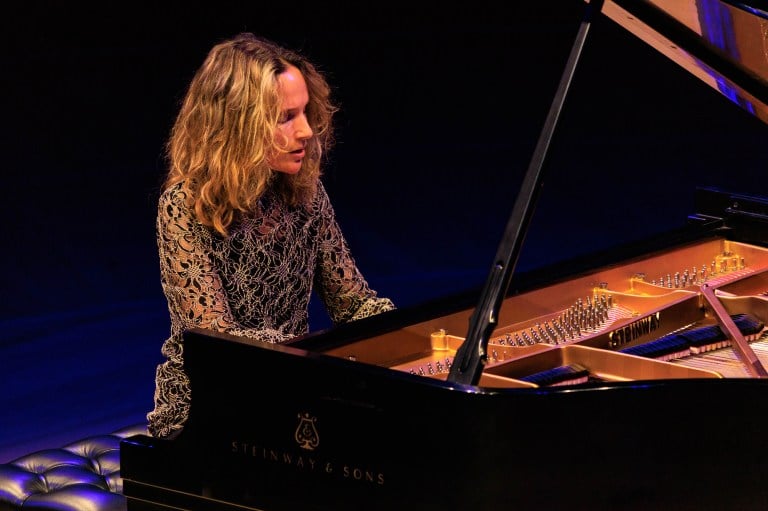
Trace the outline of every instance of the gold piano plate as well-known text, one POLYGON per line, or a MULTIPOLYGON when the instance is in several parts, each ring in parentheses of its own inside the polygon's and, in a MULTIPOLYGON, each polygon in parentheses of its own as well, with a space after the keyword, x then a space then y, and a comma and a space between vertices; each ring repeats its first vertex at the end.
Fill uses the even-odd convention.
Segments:
POLYGON ((578 365, 587 369, 591 379, 602 381, 627 381, 695 378, 723 378, 720 374, 714 371, 692 368, 652 359, 579 345, 569 345, 558 347, 529 356, 484 369, 486 374, 515 379, 521 379, 534 374, 564 366, 578 365))
MULTIPOLYGON (((748 313, 768 323, 768 249, 717 237, 626 260, 621 264, 600 268, 554 284, 528 290, 505 298, 499 313, 499 324, 490 337, 484 371, 490 386, 526 386, 518 377, 560 365, 556 359, 575 356, 577 347, 597 349, 587 352, 594 379, 623 380, 673 378, 682 371, 683 377, 700 377, 702 373, 687 374, 684 362, 670 363, 616 352, 622 349, 652 341, 670 333, 717 323, 714 313, 707 305, 702 294, 703 286, 715 289, 729 314, 748 313), (597 309, 597 302, 605 296, 610 300, 601 320, 568 336, 554 337, 535 333, 555 331, 552 325, 564 325, 561 318, 578 303, 586 303, 585 309, 597 309), (530 364, 531 370, 526 373, 515 370, 530 364), (656 371, 648 373, 641 371, 647 367, 656 371), (515 381, 498 380, 502 377, 515 381)), ((468 308, 322 351, 326 354, 428 377, 445 379, 457 350, 463 342, 472 310, 468 308)), ((719 377, 735 374, 730 361, 723 370, 714 372, 719 377)))

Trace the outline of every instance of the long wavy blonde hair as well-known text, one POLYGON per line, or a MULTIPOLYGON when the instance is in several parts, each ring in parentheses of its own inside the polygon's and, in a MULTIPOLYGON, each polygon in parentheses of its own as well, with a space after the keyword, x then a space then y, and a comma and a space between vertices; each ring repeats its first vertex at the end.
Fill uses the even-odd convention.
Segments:
POLYGON ((213 47, 191 81, 165 147, 169 170, 164 185, 165 189, 181 182, 198 221, 226 236, 230 225, 243 214, 253 210, 258 200, 270 186, 289 204, 295 206, 306 203, 315 192, 321 172, 322 160, 333 142, 332 119, 337 108, 331 101, 329 84, 316 67, 300 54, 250 33, 242 33, 213 47), (297 174, 289 175, 271 170, 266 160, 271 151, 281 149, 275 145, 275 134, 281 112, 278 76, 291 64, 301 71, 308 87, 309 97, 306 114, 314 135, 308 142, 301 170, 297 174))

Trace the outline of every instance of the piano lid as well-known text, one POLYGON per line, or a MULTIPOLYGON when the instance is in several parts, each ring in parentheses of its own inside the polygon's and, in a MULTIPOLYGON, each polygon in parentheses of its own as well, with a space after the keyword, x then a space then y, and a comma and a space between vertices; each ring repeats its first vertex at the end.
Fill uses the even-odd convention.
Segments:
MULTIPOLYGON (((596 12, 601 12, 751 113, 764 122, 768 121, 768 68, 765 64, 766 45, 760 44, 762 59, 743 58, 755 46, 751 36, 757 28, 758 42, 765 43, 768 13, 761 10, 724 2, 731 0, 599 0, 589 0, 546 121, 513 209, 477 306, 471 318, 468 332, 457 352, 447 380, 476 386, 487 358, 488 339, 496 327, 500 305, 509 285, 541 186, 541 171, 557 121, 585 40, 596 12), (740 35, 746 31, 746 43, 741 42, 740 35), (737 28, 736 22, 749 28, 737 28)), ((767 376, 761 365, 758 369, 762 376, 767 376)), ((724 327, 730 331, 735 329, 728 323, 724 327)))
POLYGON ((748 0, 744 2, 729 0, 606 0, 601 12, 611 19, 744 109, 768 124, 768 11, 762 0, 748 0))

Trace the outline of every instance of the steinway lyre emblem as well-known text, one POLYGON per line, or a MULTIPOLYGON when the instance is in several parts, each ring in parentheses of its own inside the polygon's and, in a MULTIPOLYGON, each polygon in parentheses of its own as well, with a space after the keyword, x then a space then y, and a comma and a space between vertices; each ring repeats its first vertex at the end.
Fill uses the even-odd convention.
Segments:
POLYGON ((319 435, 315 425, 317 418, 314 416, 310 416, 309 412, 299 413, 299 423, 295 432, 294 438, 301 448, 312 451, 319 445, 319 435))

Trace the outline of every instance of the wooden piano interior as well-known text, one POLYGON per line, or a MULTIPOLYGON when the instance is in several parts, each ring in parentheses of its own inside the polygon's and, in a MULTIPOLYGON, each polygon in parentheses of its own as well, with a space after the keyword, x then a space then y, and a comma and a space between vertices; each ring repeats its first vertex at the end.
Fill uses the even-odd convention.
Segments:
MULTIPOLYGON (((704 289, 711 289, 728 315, 749 322, 742 346, 763 365, 768 364, 768 351, 764 325, 768 319, 768 250, 758 246, 716 238, 648 255, 505 298, 500 309, 497 325, 488 343, 486 364, 479 385, 487 387, 528 387, 584 382, 584 370, 589 381, 611 381, 680 378, 721 378, 754 376, 734 343, 720 326, 721 318, 705 296, 704 289), (643 346, 699 332, 720 336, 703 346, 651 350, 645 355, 634 354, 643 346), (538 380, 530 376, 576 366, 581 370, 581 377, 538 380)), ((469 309, 407 326, 400 329, 326 350, 325 354, 445 380, 457 349, 464 340, 473 310, 469 309)))

